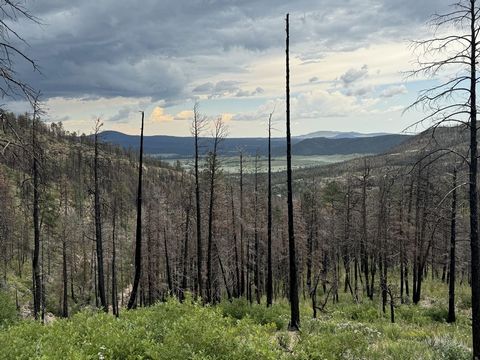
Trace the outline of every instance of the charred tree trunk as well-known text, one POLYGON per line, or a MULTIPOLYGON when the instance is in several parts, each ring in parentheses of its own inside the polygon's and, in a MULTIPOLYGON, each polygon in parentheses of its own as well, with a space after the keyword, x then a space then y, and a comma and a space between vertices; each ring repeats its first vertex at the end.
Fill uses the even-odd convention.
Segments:
POLYGON ((257 304, 260 304, 261 297, 260 288, 260 275, 259 271, 260 267, 259 239, 258 228, 258 161, 259 157, 257 153, 255 160, 255 173, 254 196, 254 254, 255 258, 254 269, 254 277, 255 291, 257 304))
POLYGON ((272 186, 271 169, 271 140, 272 118, 273 113, 269 115, 268 132, 268 181, 267 220, 267 282, 266 287, 267 307, 271 306, 273 301, 273 282, 272 259, 272 186))
POLYGON ((167 279, 169 294, 172 295, 173 293, 173 283, 170 265, 170 261, 168 247, 167 236, 167 232, 165 226, 164 229, 163 235, 164 241, 164 247, 165 261, 166 269, 167 279))
MULTIPOLYGON (((240 292, 240 296, 243 296, 245 293, 245 265, 244 242, 244 230, 243 217, 244 213, 243 204, 243 154, 244 153, 240 152, 240 208, 240 265, 241 271, 240 292)), ((248 257, 248 250, 247 255, 248 257)))
POLYGON ((289 297, 291 308, 291 317, 289 327, 292 330, 299 330, 300 323, 299 302, 297 274, 296 253, 294 230, 293 198, 292 179, 291 139, 290 120, 290 80, 289 57, 289 13, 286 16, 286 129, 287 151, 287 190, 288 212, 288 224, 289 246, 289 297))
POLYGON ((202 120, 198 111, 198 105, 196 104, 194 108, 193 133, 195 145, 195 161, 194 165, 195 181, 195 195, 196 217, 196 225, 197 247, 197 297, 203 297, 203 276, 202 272, 203 268, 202 228, 201 215, 200 190, 199 167, 199 137, 202 126, 202 120))
POLYGON ((135 269, 134 280, 130 296, 127 307, 129 309, 133 309, 136 305, 137 294, 139 286, 142 270, 142 201, 142 188, 143 166, 143 143, 144 121, 144 113, 142 110, 141 127, 140 149, 139 162, 139 176, 138 180, 137 203, 137 211, 136 232, 135 255, 135 269))
POLYGON ((95 133, 94 156, 94 202, 95 224, 96 243, 97 265, 97 279, 98 293, 100 300, 100 304, 106 313, 108 309, 105 293, 104 273, 103 254, 102 226, 101 217, 100 188, 98 170, 99 172, 99 142, 98 138, 100 125, 97 120, 97 124, 95 133))
POLYGON ((67 256, 66 235, 67 213, 67 194, 66 183, 64 186, 64 222, 63 226, 62 247, 62 265, 63 285, 62 308, 62 317, 67 318, 68 316, 68 281, 67 260, 67 256))
POLYGON ((456 321, 455 310, 455 281, 456 261, 455 257, 456 243, 456 196, 456 182, 457 172, 455 167, 453 174, 453 183, 451 211, 451 221, 450 248, 450 256, 449 279, 449 306, 448 313, 447 322, 452 323, 456 321))
POLYGON ((470 216, 470 236, 471 258, 472 296, 472 327, 473 355, 474 359, 480 359, 480 255, 478 229, 478 201, 477 180, 478 168, 477 117, 476 93, 477 73, 476 66, 478 61, 477 54, 477 47, 478 41, 477 36, 478 32, 477 25, 477 10, 475 0, 470 0, 470 22, 471 20, 470 33, 471 37, 470 44, 471 48, 470 67, 470 97, 469 101, 470 109, 470 151, 469 174, 469 194, 470 216))
POLYGON ((240 276, 239 257, 238 253, 237 234, 237 229, 235 219, 235 213, 234 198, 233 187, 231 187, 231 205, 232 227, 232 231, 234 243, 235 268, 236 286, 234 293, 235 296, 240 296, 241 294, 241 281, 240 276))
POLYGON ((116 260, 116 221, 117 213, 116 215, 117 210, 116 201, 114 201, 113 211, 112 218, 112 260, 111 264, 112 278, 111 277, 112 285, 111 283, 112 289, 111 293, 112 299, 112 311, 115 317, 119 316, 117 288, 116 260))
POLYGON ((185 232, 184 237, 183 254, 183 258, 182 265, 183 263, 182 276, 182 280, 180 292, 180 300, 183 300, 185 296, 184 294, 187 288, 187 280, 188 258, 188 246, 190 226, 190 219, 191 205, 192 197, 190 191, 189 196, 189 202, 187 207, 185 211, 185 232))

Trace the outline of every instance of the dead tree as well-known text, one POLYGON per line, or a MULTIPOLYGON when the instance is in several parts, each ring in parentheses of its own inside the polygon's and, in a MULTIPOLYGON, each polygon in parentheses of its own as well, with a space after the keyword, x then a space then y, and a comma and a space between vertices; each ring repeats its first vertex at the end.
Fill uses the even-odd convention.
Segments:
POLYGON ((39 177, 39 154, 37 142, 37 122, 38 104, 35 100, 32 122, 32 161, 33 183, 33 208, 34 242, 34 247, 32 263, 33 277, 34 310, 34 315, 35 319, 38 319, 41 308, 42 298, 42 283, 40 265, 40 220, 39 197, 40 199, 39 188, 40 184, 39 177))
POLYGON ((260 282, 260 257, 259 240, 258 217, 258 180, 259 164, 258 166, 259 156, 257 152, 255 159, 255 165, 254 188, 254 255, 255 259, 254 266, 254 276, 255 292, 257 304, 260 304, 261 299, 260 282))
POLYGON ((141 134, 140 143, 139 166, 138 179, 137 202, 137 214, 136 231, 135 254, 135 269, 134 280, 127 308, 130 309, 134 308, 136 305, 137 294, 141 276, 142 270, 142 199, 142 189, 143 167, 143 143, 144 121, 144 113, 145 112, 141 111, 141 134))
POLYGON ((216 179, 220 164, 219 165, 218 153, 220 144, 226 136, 226 128, 221 118, 219 118, 214 122, 213 139, 213 147, 209 157, 209 167, 210 179, 209 193, 210 193, 208 214, 207 255, 207 295, 206 299, 207 303, 211 303, 213 299, 213 258, 212 254, 213 248, 213 227, 214 217, 215 193, 216 179))
POLYGON ((95 228, 96 251, 97 257, 97 280, 98 292, 100 299, 100 304, 106 313, 108 309, 105 293, 104 274, 103 249, 101 204, 99 170, 99 134, 102 124, 98 118, 95 123, 94 144, 94 206, 95 228))
POLYGON ((272 259, 272 178, 271 173, 272 169, 271 162, 271 140, 272 120, 273 112, 269 115, 268 126, 268 184, 267 217, 267 282, 266 287, 267 307, 271 306, 273 301, 273 282, 272 259))
POLYGON ((287 191, 288 213, 289 256, 289 297, 291 309, 291 317, 289 327, 292 330, 299 330, 300 323, 299 302, 297 273, 296 252, 294 229, 293 199, 292 178, 291 140, 290 121, 290 80, 289 57, 289 13, 286 16, 286 129, 287 151, 287 191))
POLYGON ((456 252, 456 219, 457 197, 456 186, 457 188, 457 171, 454 167, 453 174, 452 192, 451 215, 450 240, 450 248, 449 285, 449 306, 448 313, 447 322, 452 323, 456 321, 455 310, 455 292, 456 270, 456 258, 455 260, 456 252))
POLYGON ((194 165, 195 187, 196 224, 197 252, 197 296, 203 296, 203 255, 201 210, 200 184, 199 171, 199 137, 207 124, 207 118, 199 113, 199 106, 197 102, 194 107, 193 121, 191 127, 191 132, 194 137, 194 144, 195 160, 194 165))
MULTIPOLYGON (((432 18, 432 23, 436 30, 446 29, 449 33, 414 43, 415 48, 421 51, 424 56, 420 58, 417 70, 413 71, 412 75, 422 74, 434 77, 441 71, 446 72, 450 71, 452 77, 429 89, 422 91, 413 106, 420 105, 429 113, 418 122, 432 122, 434 129, 442 124, 455 123, 463 124, 469 130, 469 152, 467 156, 459 153, 453 149, 440 149, 445 153, 458 155, 468 164, 469 174, 469 202, 471 267, 472 313, 472 327, 473 359, 480 359, 480 251, 478 229, 478 192, 477 188, 478 176, 477 118, 476 87, 478 79, 477 72, 477 63, 479 55, 478 46, 478 39, 480 27, 480 8, 477 0, 458 0, 451 11, 445 14, 436 15, 432 18)), ((438 30, 436 34, 442 33, 438 30)))

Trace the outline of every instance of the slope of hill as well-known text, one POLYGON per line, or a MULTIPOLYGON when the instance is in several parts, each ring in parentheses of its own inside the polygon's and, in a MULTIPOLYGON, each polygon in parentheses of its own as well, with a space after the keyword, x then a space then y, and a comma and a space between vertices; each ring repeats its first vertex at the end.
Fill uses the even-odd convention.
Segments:
POLYGON ((292 148, 292 153, 295 155, 323 155, 346 154, 376 154, 383 153, 400 144, 410 137, 407 135, 383 135, 381 136, 354 138, 341 138, 337 139, 317 138, 306 139, 293 145, 292 148))
MULTIPOLYGON (((393 135, 371 136, 360 134, 364 137, 348 136, 335 133, 338 138, 327 138, 323 137, 303 139, 299 137, 292 139, 294 155, 305 155, 368 154, 376 154, 384 152, 408 138, 408 135, 393 135)), ((154 136, 146 136, 144 140, 144 149, 147 154, 158 155, 165 157, 193 157, 194 143, 192 137, 183 137, 156 135, 154 136)), ((252 155, 259 154, 264 156, 267 152, 268 139, 264 138, 225 138, 221 146, 221 154, 228 156, 237 154, 241 148, 245 153, 252 155)), ((139 137, 135 135, 129 135, 114 131, 105 131, 100 135, 105 142, 128 148, 139 148, 139 137)), ((272 138, 272 149, 274 156, 284 156, 286 151, 285 138, 272 138)), ((201 138, 201 146, 206 150, 211 142, 212 138, 201 138)))
MULTIPOLYGON (((192 137, 181 137, 160 135, 144 136, 144 149, 147 154, 180 157, 189 157, 193 156, 194 148, 194 141, 192 137)), ((227 138, 222 142, 220 150, 223 155, 232 155, 237 154, 240 149, 249 154, 253 155, 258 151, 259 154, 266 154, 268 144, 266 138, 227 138)), ((139 136, 133 135, 129 135, 114 131, 105 131, 100 135, 105 142, 121 146, 125 148, 138 148, 139 144, 139 136)), ((285 141, 283 138, 272 138, 272 147, 281 147, 285 141)), ((212 138, 202 138, 200 142, 202 147, 206 150, 212 141, 212 138)), ((301 140, 297 140, 293 143, 300 141, 301 140)))

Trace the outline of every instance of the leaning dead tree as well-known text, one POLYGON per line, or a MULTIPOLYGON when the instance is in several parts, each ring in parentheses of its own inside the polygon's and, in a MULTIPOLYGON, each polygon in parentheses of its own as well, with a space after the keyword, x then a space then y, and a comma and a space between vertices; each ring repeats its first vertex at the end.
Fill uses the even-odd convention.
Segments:
POLYGON ((430 22, 435 31, 433 38, 413 42, 414 50, 420 53, 418 60, 418 68, 411 73, 412 76, 419 75, 437 78, 442 75, 438 85, 422 91, 418 98, 412 106, 419 106, 425 110, 426 115, 415 124, 428 123, 434 130, 442 125, 460 124, 469 131, 469 147, 467 156, 454 149, 443 149, 435 150, 440 154, 455 154, 468 164, 469 174, 469 186, 468 195, 469 201, 471 268, 472 313, 472 327, 473 355, 474 359, 480 359, 480 254, 478 228, 478 196, 477 189, 478 167, 476 87, 478 82, 477 71, 477 64, 480 53, 477 48, 480 29, 480 9, 478 0, 460 0, 452 5, 451 11, 445 14, 435 14, 430 22), (444 80, 445 74, 452 74, 444 80))

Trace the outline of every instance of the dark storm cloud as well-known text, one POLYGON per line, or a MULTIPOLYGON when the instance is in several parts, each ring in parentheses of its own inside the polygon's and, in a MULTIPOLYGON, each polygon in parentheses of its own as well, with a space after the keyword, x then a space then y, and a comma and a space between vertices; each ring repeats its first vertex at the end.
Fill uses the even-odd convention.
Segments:
MULTIPOLYGON (((288 0, 146 0, 139 2, 120 0, 86 0, 74 2, 59 0, 37 0, 26 3, 32 13, 41 19, 42 26, 21 22, 16 26, 31 46, 25 50, 40 64, 42 74, 33 74, 30 68, 19 64, 19 71, 25 79, 41 90, 46 97, 110 97, 114 96, 145 97, 171 102, 194 96, 188 88, 191 83, 224 71, 245 71, 246 62, 253 59, 260 52, 275 48, 282 49, 284 40, 284 14, 288 11, 292 13, 292 46, 297 56, 312 59, 321 57, 323 51, 343 51, 367 45, 380 39, 409 38, 431 13, 449 3, 442 0, 403 1, 385 0, 300 0, 293 2, 288 0)), ((214 93, 234 93, 238 96, 249 95, 235 83, 202 84, 193 91, 202 94, 206 89, 214 93)))

